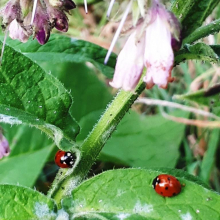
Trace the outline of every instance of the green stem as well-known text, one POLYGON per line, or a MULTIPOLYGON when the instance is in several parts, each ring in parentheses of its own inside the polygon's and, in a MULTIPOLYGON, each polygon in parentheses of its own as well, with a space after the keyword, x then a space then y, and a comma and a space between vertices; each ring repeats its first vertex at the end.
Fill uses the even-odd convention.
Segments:
POLYGON ((81 157, 79 162, 75 169, 74 168, 70 176, 67 170, 65 173, 59 173, 56 180, 55 180, 51 189, 47 195, 54 198, 60 208, 61 199, 65 196, 70 195, 71 191, 84 180, 94 162, 95 162, 99 154, 106 142, 109 138, 115 129, 118 124, 124 116, 134 102, 138 97, 145 87, 145 83, 141 80, 136 88, 135 92, 126 92, 122 90, 120 91, 112 102, 108 107, 89 135, 84 141, 80 149, 81 153, 81 157))
POLYGON ((219 32, 220 30, 220 19, 218 19, 214 21, 205 26, 200 27, 198 28, 192 33, 186 37, 183 41, 183 45, 186 44, 190 44, 194 42, 211 34, 215 34, 219 32))

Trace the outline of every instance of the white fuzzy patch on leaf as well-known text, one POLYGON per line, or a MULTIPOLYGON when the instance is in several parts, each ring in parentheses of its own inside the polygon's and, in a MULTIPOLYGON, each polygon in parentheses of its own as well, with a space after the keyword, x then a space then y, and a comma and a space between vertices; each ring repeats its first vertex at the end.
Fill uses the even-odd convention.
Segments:
POLYGON ((153 206, 149 204, 144 203, 146 204, 141 204, 141 203, 139 200, 135 205, 135 206, 133 210, 134 212, 139 213, 149 213, 153 211, 153 206))
POLYGON ((128 216, 129 218, 130 214, 121 213, 116 216, 119 220, 125 220, 128 216))
POLYGON ((58 211, 58 214, 56 220, 69 220, 69 214, 62 209, 58 211))
POLYGON ((190 213, 188 211, 186 214, 180 215, 181 219, 184 220, 192 220, 193 219, 190 213))
POLYGON ((50 217, 57 215, 54 212, 49 209, 48 205, 43 203, 37 202, 35 205, 34 209, 35 211, 35 215, 40 219, 48 219, 48 217, 49 217, 52 216, 50 217))
POLYGON ((22 124, 22 121, 14 117, 2 114, 0 114, 0 122, 7 123, 8 124, 12 124, 10 125, 15 124, 22 124))

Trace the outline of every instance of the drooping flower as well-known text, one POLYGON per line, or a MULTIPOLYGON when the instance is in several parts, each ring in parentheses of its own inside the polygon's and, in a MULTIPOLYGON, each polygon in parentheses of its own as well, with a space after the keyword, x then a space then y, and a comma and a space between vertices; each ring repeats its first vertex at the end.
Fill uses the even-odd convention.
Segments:
POLYGON ((159 5, 155 0, 154 4, 150 10, 150 15, 151 19, 149 24, 146 29, 145 38, 145 42, 146 40, 145 46, 144 61, 147 68, 147 73, 143 80, 145 83, 146 81, 147 88, 151 88, 155 84, 162 88, 166 88, 168 83, 169 82, 173 81, 171 74, 172 69, 174 61, 174 56, 172 47, 171 42, 172 44, 172 34, 169 25, 170 14, 166 10, 163 5, 159 5))
MULTIPOLYGON (((142 22, 135 27, 133 33, 129 37, 127 42, 118 57, 113 81, 109 84, 116 88, 121 88, 125 90, 133 90, 137 84, 142 73, 143 67, 144 65, 147 69, 147 73, 143 80, 146 84, 146 88, 152 88, 155 84, 162 88, 166 88, 168 83, 173 81, 171 73, 173 67, 174 57, 172 45, 175 45, 175 49, 178 49, 180 40, 180 26, 178 21, 172 13, 167 11, 163 5, 161 4, 159 0, 152 0, 152 4, 142 22), (142 69, 140 64, 143 61, 142 69)), ((108 52, 107 57, 108 59, 109 54, 108 52)), ((113 48, 112 44, 110 49, 113 48)))
POLYGON ((141 76, 144 66, 143 54, 144 52, 144 38, 140 39, 140 41, 136 42, 136 34, 138 30, 138 29, 132 33, 129 37, 125 45, 121 51, 117 59, 117 63, 116 65, 114 77, 112 82, 110 82, 110 85, 115 88, 122 88, 126 91, 133 90, 136 86, 141 76))
POLYGON ((0 132, 0 159, 4 157, 4 156, 8 156, 10 154, 10 150, 9 145, 7 140, 3 135, 1 131, 0 132))

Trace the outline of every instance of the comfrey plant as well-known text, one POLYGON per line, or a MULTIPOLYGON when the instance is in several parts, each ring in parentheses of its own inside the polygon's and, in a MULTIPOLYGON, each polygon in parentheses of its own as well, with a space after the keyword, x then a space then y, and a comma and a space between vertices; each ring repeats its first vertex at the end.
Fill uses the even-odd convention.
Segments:
MULTIPOLYGON (((158 0, 128 0, 116 2, 111 0, 108 9, 104 1, 93 7, 94 1, 89 1, 92 10, 100 6, 106 9, 108 19, 117 18, 120 22, 108 51, 100 46, 84 41, 57 34, 50 34, 53 28, 63 32, 72 28, 68 21, 68 15, 72 9, 77 8, 72 0, 11 0, 2 5, 0 12, 2 31, 0 38, 0 47, 4 52, 0 67, 0 119, 4 132, 0 131, 0 219, 14 220, 109 219, 123 220, 138 219, 219 219, 220 196, 207 187, 215 161, 214 156, 219 144, 219 129, 205 135, 205 140, 201 141, 200 134, 207 132, 207 128, 219 128, 219 84, 213 85, 218 79, 218 66, 211 67, 210 63, 219 63, 219 45, 208 45, 201 39, 220 30, 219 19, 203 26, 208 15, 218 14, 219 10, 213 10, 219 3, 215 0, 175 0, 163 2, 158 0), (195 69, 200 73, 194 73, 193 77, 189 76, 189 69, 186 64, 182 65, 181 74, 172 68, 189 59, 195 59, 209 62, 195 69), (166 111, 156 108, 149 114, 139 114, 130 108, 136 102, 152 105, 167 106, 166 111), (174 92, 179 94, 176 99, 193 101, 199 104, 211 106, 212 112, 169 101, 174 92), (198 155, 194 158, 189 146, 197 147, 196 137, 203 143, 211 143, 207 148, 207 154, 198 155), (187 84, 196 74, 200 77, 193 82, 193 89, 202 87, 201 78, 207 82, 214 75, 210 88, 192 92, 187 84), (126 33, 127 40, 117 57, 112 51, 121 33, 126 33), (170 116, 171 108, 177 108, 194 113, 201 117, 179 118, 176 115, 190 115, 177 112, 170 116), (200 179, 174 167, 181 167, 193 173, 195 165, 200 179), (53 182, 47 177, 57 168, 56 163, 60 168, 53 182), (193 125, 193 129, 185 129, 185 125, 166 120, 168 119, 193 125), (167 100, 144 99, 143 96, 162 97, 167 100), (111 87, 119 89, 117 95, 112 99, 111 87), (205 127, 204 132, 200 129, 194 135, 190 133, 196 130, 196 126, 205 127), (115 169, 103 172, 110 167, 126 167, 126 169, 115 169), (101 72, 109 79, 104 84, 101 72), (169 85, 175 75, 178 80, 169 85), (92 73, 95 68, 98 77, 92 73), (99 175, 93 176, 93 172, 97 171, 99 175), (204 66, 205 71, 209 68, 204 74, 201 70, 204 66), (94 164, 99 157, 100 163, 94 164), (181 156, 181 163, 176 164, 181 156), (182 155, 183 147, 186 153, 182 155), (113 17, 115 11, 117 16, 113 17), (186 141, 191 138, 191 142, 186 141)), ((212 175, 214 185, 217 181, 217 165, 212 175)), ((105 13, 97 27, 96 34, 106 19, 105 13)), ((84 3, 87 13, 87 1, 76 1, 79 5, 84 3)), ((77 12, 74 20, 81 15, 77 12)), ((142 113, 142 106, 138 110, 142 113)))

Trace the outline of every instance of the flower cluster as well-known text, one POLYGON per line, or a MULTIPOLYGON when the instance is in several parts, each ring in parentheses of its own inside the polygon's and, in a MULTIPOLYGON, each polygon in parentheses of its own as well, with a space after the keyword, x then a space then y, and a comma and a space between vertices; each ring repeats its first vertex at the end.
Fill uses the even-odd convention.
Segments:
POLYGON ((180 26, 178 21, 172 13, 167 11, 163 5, 157 0, 153 0, 152 5, 149 9, 145 19, 135 27, 133 33, 129 37, 126 43, 120 53, 117 60, 115 72, 113 80, 110 84, 112 87, 119 88, 129 91, 135 88, 141 76, 144 67, 147 67, 147 72, 143 79, 148 89, 153 87, 155 84, 162 88, 166 88, 168 83, 174 81, 171 76, 174 60, 174 56, 173 49, 179 49, 180 43, 180 26))
POLYGON ((17 39, 22 42, 26 42, 31 35, 38 40, 39 44, 44 44, 48 41, 51 31, 54 27, 60 31, 66 32, 68 29, 68 19, 66 15, 70 10, 76 7, 75 3, 71 0, 17 0, 10 0, 0 12, 0 17, 2 17, 2 26, 4 30, 8 28, 9 32, 9 36, 13 39, 17 39))

